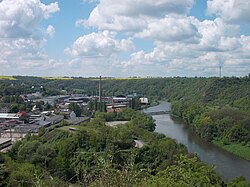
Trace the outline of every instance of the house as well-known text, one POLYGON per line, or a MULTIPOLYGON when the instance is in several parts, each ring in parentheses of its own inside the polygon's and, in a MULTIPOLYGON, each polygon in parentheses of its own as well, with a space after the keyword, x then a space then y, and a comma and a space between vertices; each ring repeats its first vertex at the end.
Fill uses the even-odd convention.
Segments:
POLYGON ((148 98, 142 97, 144 98, 139 98, 141 104, 149 104, 149 102, 148 98))
POLYGON ((60 115, 54 115, 50 116, 41 116, 35 119, 32 119, 34 120, 29 122, 32 123, 42 126, 47 127, 51 125, 53 125, 60 122, 64 119, 64 116, 60 115))
POLYGON ((76 119, 76 115, 74 111, 72 111, 69 116, 70 120, 72 120, 76 119))
POLYGON ((120 96, 113 97, 113 103, 128 103, 129 102, 126 96, 124 96, 118 95, 120 96))

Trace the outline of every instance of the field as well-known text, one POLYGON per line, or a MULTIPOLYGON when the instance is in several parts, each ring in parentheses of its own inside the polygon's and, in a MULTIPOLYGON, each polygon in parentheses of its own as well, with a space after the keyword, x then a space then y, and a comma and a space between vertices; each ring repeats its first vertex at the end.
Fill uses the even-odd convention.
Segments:
POLYGON ((71 80, 74 78, 68 77, 42 77, 43 79, 52 80, 71 80))
POLYGON ((0 80, 15 80, 17 79, 11 76, 0 76, 0 80))
MULTIPOLYGON (((134 77, 120 78, 116 77, 118 78, 114 77, 102 77, 102 80, 124 80, 122 81, 131 80, 143 80, 147 78, 139 77, 134 77)), ((95 77, 93 78, 85 78, 89 80, 98 81, 99 79, 99 77, 95 77)))

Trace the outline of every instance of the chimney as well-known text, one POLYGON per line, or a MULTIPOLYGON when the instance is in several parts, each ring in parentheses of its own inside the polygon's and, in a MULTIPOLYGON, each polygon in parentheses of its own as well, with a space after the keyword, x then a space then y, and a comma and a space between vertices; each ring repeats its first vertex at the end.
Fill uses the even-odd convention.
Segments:
POLYGON ((101 81, 101 77, 100 75, 99 84, 99 102, 100 104, 102 100, 101 96, 102 98, 102 87, 101 83, 102 79, 101 81))

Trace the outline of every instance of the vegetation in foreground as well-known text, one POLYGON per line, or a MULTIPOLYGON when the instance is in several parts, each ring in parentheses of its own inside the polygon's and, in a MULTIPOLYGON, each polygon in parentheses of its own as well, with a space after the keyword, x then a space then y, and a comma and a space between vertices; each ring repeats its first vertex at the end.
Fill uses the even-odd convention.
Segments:
MULTIPOLYGON (((217 173, 210 167, 200 161, 196 155, 188 154, 185 147, 168 138, 163 135, 152 132, 154 129, 154 122, 152 118, 128 108, 124 112, 117 114, 110 114, 97 112, 94 119, 91 122, 83 124, 75 131, 69 131, 65 128, 57 128, 63 125, 63 124, 40 130, 39 136, 29 136, 13 145, 9 153, 5 154, 0 154, 0 170, 1 186, 66 186, 70 185, 89 186, 172 186, 221 186, 221 180, 217 173), (119 120, 128 120, 128 124, 115 128, 106 126, 104 121, 112 121, 112 119, 119 120), (141 140, 145 143, 143 147, 139 149, 134 147, 134 139, 141 140)), ((234 184, 249 184, 241 177, 234 184)))
MULTIPOLYGON (((152 100, 159 100, 168 99, 172 104, 173 113, 181 117, 195 132, 208 141, 216 142, 221 146, 231 151, 236 147, 242 151, 236 151, 244 158, 249 158, 250 90, 250 76, 241 78, 232 77, 216 78, 160 78, 117 80, 104 80, 103 83, 104 94, 108 96, 122 94, 126 95, 135 92, 142 96, 147 96, 152 100)), ((114 145, 121 152, 120 138, 111 136, 110 134, 100 141, 98 137, 91 135, 95 132, 101 137, 105 131, 116 133, 123 136, 128 135, 131 139, 138 138, 142 140, 146 143, 144 148, 139 150, 133 147, 126 148, 123 152, 128 159, 132 155, 130 150, 135 150, 136 159, 140 151, 146 149, 153 149, 152 153, 147 153, 143 162, 147 172, 144 173, 144 167, 139 170, 135 170, 146 175, 145 181, 140 179, 141 183, 133 182, 133 186, 145 184, 153 185, 154 181, 164 178, 160 173, 164 170, 178 162, 182 155, 188 159, 191 157, 184 152, 178 154, 174 151, 173 156, 165 155, 164 159, 169 159, 172 161, 163 167, 163 170, 159 169, 159 165, 152 163, 158 159, 154 154, 155 150, 150 143, 151 142, 147 131, 135 126, 119 127, 121 131, 117 131, 113 128, 104 126, 103 121, 107 120, 104 114, 103 114, 90 123, 93 128, 88 125, 83 125, 84 129, 80 129, 76 132, 72 133, 64 129, 51 129, 45 131, 37 137, 35 136, 28 137, 20 143, 17 143, 9 155, 1 155, 1 172, 0 177, 5 185, 11 181, 16 181, 21 182, 22 176, 19 179, 19 174, 29 170, 31 176, 27 177, 23 177, 23 183, 29 177, 33 180, 27 182, 27 186, 37 184, 37 181, 42 181, 42 184, 51 183, 49 186, 53 186, 52 182, 65 184, 71 182, 81 184, 95 185, 99 182, 95 176, 106 176, 104 175, 96 175, 92 173, 90 179, 91 183, 86 183, 76 179, 76 170, 72 169, 71 162, 75 155, 60 151, 59 144, 64 143, 70 148, 70 141, 74 140, 73 152, 80 152, 77 150, 83 149, 89 152, 91 147, 97 150, 96 145, 91 145, 88 149, 79 143, 76 137, 80 132, 87 133, 87 138, 102 145, 94 155, 99 155, 114 145), (27 143, 35 141, 41 142, 37 145, 45 145, 50 148, 46 152, 52 151, 49 155, 41 157, 45 160, 37 162, 31 155, 39 155, 44 151, 38 151, 36 146, 29 154, 30 158, 26 160, 20 155, 19 150, 27 143), (72 176, 62 172, 64 167, 72 172, 72 176), (37 171, 40 175, 32 178, 37 171), (59 137, 52 141, 50 137, 59 137), (148 136, 140 135, 145 132, 148 136), (154 158, 151 164, 150 157, 154 158), (10 180, 12 176, 17 178, 10 180), (131 153, 126 156, 126 152, 131 153), (24 167, 22 170, 16 169, 24 167)), ((53 79, 53 80, 36 77, 23 77, 17 76, 12 80, 0 80, 0 88, 1 101, 5 103, 9 103, 13 112, 15 112, 29 107, 20 99, 19 95, 39 91, 45 96, 64 94, 63 90, 69 93, 80 93, 90 95, 97 95, 96 89, 98 86, 98 81, 94 81, 90 79, 78 78, 67 80, 53 79)), ((109 165, 114 171, 127 173, 131 170, 122 170, 129 162, 122 162, 117 165, 114 164, 113 157, 117 156, 111 156, 112 163, 108 158, 109 165)), ((230 184, 231 186, 248 185, 242 178, 236 178, 230 184)), ((173 149, 165 149, 161 149, 169 154, 173 149)), ((154 133, 152 140, 158 142, 154 133)), ((98 165, 93 160, 89 165, 98 165)), ((159 148, 159 142, 153 145, 159 148)), ((134 162, 134 165, 138 166, 139 162, 134 162)), ((173 141, 168 139, 168 143, 173 141)), ((98 157, 98 161, 103 159, 98 157)), ((125 175, 120 173, 121 177, 125 175)), ((176 178, 170 180, 179 178, 176 174, 176 178)))

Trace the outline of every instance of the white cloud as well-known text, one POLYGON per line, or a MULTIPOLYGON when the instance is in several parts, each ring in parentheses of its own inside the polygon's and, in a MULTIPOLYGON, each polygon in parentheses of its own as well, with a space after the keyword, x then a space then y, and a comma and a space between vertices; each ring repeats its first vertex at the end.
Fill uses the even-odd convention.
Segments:
POLYGON ((225 23, 222 19, 218 18, 212 21, 210 20, 205 20, 202 22, 196 21, 196 23, 198 30, 201 35, 202 36, 201 41, 198 47, 203 50, 210 51, 229 51, 234 50, 240 47, 240 41, 239 43, 240 35, 240 27, 237 25, 233 25, 225 23))
POLYGON ((22 38, 18 39, 14 39, 16 40, 10 39, 1 39, 0 42, 0 52, 1 56, 0 59, 3 59, 7 61, 11 64, 14 65, 12 64, 22 63, 23 61, 32 60, 40 60, 45 58, 46 56, 42 47, 45 41, 43 40, 35 40, 31 38, 27 39, 28 38, 23 39, 22 38))
POLYGON ((3 0, 0 4, 0 38, 8 38, 31 37, 36 37, 40 34, 39 24, 42 19, 50 17, 49 15, 59 10, 57 3, 53 3, 49 5, 42 4, 39 0, 3 0))
POLYGON ((117 31, 122 31, 131 32, 140 31, 144 29, 152 19, 164 18, 166 15, 175 14, 180 14, 185 15, 190 10, 194 3, 194 0, 178 0, 174 1, 170 0, 157 0, 159 1, 151 0, 136 0, 138 1, 130 0, 119 1, 113 0, 101 0, 99 4, 96 7, 91 13, 87 21, 86 19, 86 24, 93 27, 96 27, 103 30, 105 29, 117 31))
POLYGON ((240 35, 239 26, 225 23, 222 19, 218 18, 214 20, 206 20, 201 22, 196 19, 192 19, 192 22, 198 30, 200 37, 199 43, 186 43, 180 40, 173 41, 169 42, 162 39, 155 42, 155 48, 150 52, 138 51, 131 54, 130 59, 126 61, 121 62, 122 67, 128 72, 139 71, 140 69, 145 72, 150 69, 158 72, 158 75, 165 76, 166 72, 170 76, 174 75, 187 76, 218 76, 218 69, 221 65, 223 69, 223 75, 230 76, 234 75, 239 76, 246 75, 249 73, 250 57, 249 53, 250 47, 250 36, 240 35), (157 69, 157 67, 161 67, 162 69, 157 69), (152 69, 153 65, 156 67, 152 69))
POLYGON ((131 39, 125 39, 119 40, 115 39, 116 34, 114 32, 106 31, 102 31, 104 32, 93 33, 95 32, 83 36, 78 38, 73 44, 70 48, 65 48, 65 53, 66 53, 74 57, 80 57, 78 56, 87 57, 110 57, 114 54, 124 51, 128 51, 134 48, 133 43, 131 39))
POLYGON ((53 26, 50 25, 47 29, 41 28, 40 23, 43 19, 47 19, 52 13, 59 11, 58 3, 53 3, 46 5, 40 2, 40 0, 4 0, 0 2, 0 62, 5 62, 5 66, 14 67, 18 65, 22 65, 22 67, 38 67, 47 56, 44 49, 44 45, 46 42, 46 32, 49 34, 53 34, 54 31, 53 26))
POLYGON ((178 16, 167 16, 164 18, 153 21, 149 23, 147 28, 141 32, 134 35, 141 38, 148 38, 160 41, 178 41, 196 43, 199 41, 200 37, 198 30, 194 24, 193 25, 192 21, 194 18, 190 17, 178 16))
POLYGON ((50 37, 54 37, 53 36, 55 33, 55 28, 51 25, 49 25, 46 30, 46 32, 50 37))
POLYGON ((250 1, 246 0, 208 0, 207 3, 207 13, 212 15, 215 14, 215 15, 220 17, 227 21, 238 23, 236 22, 243 22, 250 23, 250 1))

